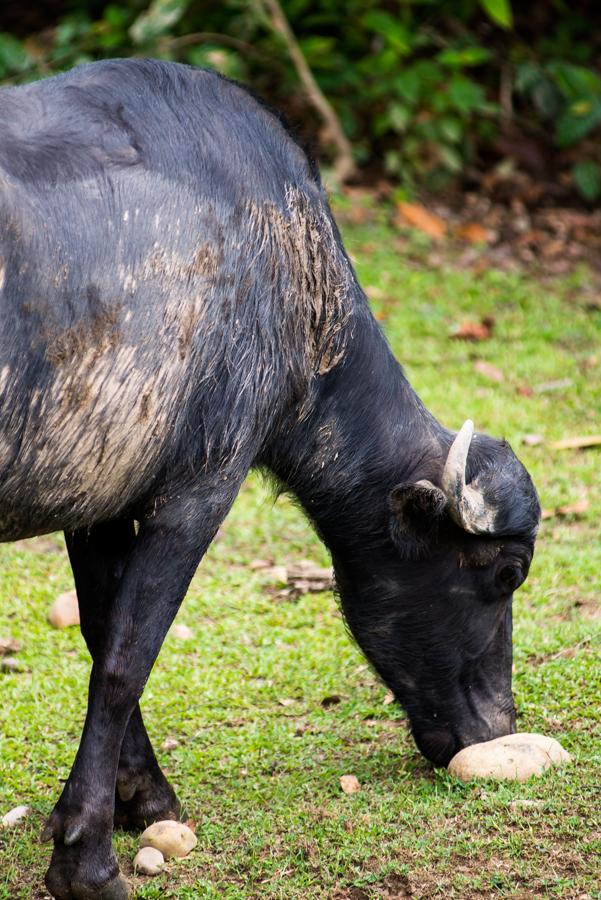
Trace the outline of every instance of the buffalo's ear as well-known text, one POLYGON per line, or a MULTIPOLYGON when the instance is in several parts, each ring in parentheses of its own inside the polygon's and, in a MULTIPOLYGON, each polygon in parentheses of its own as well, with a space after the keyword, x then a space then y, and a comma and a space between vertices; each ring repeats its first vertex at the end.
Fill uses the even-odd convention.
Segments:
POLYGON ((413 557, 425 554, 437 532, 439 521, 447 505, 447 499, 443 491, 426 480, 420 482, 399 484, 390 493, 389 504, 392 515, 391 526, 392 539, 402 552, 413 557))

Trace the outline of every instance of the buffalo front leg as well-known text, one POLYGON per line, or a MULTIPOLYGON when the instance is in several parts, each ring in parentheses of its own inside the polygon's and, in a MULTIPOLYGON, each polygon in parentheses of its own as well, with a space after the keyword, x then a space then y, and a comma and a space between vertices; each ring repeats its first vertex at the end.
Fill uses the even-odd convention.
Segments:
POLYGON ((112 846, 112 835, 116 785, 120 754, 128 723, 143 690, 166 633, 180 605, 195 569, 229 507, 233 496, 219 506, 214 502, 203 520, 199 504, 182 492, 177 504, 168 501, 156 515, 143 521, 126 563, 111 607, 107 615, 103 638, 95 654, 91 673, 87 714, 80 744, 70 775, 46 827, 43 838, 55 840, 52 860, 45 879, 48 890, 58 900, 125 900, 128 888, 120 874, 112 846))
MULTIPOLYGON (((119 584, 136 539, 134 523, 130 518, 105 522, 87 529, 65 534, 66 542, 75 581, 79 605, 82 633, 93 660, 98 656, 105 636, 106 624, 119 584)), ((139 704, 136 705, 128 723, 121 748, 117 777, 114 824, 127 829, 145 828, 151 822, 170 818, 177 819, 181 812, 179 801, 160 768, 145 728, 139 704)))

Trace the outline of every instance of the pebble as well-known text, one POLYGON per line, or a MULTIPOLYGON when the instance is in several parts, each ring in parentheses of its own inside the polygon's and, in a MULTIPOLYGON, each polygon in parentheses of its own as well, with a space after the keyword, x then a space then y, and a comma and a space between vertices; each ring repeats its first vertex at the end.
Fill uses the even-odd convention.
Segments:
POLYGON ((475 778, 491 778, 497 780, 506 780, 525 781, 532 776, 539 776, 550 767, 570 761, 570 756, 555 739, 538 734, 518 733, 505 736, 486 742, 472 745, 461 750, 448 764, 448 771, 465 782, 475 778))
POLYGON ((23 667, 19 660, 13 657, 7 656, 0 660, 0 670, 8 672, 21 672, 23 669, 23 667))
POLYGON ((182 823, 171 820, 163 820, 150 825, 141 835, 140 842, 140 847, 151 847, 161 851, 166 860, 172 857, 186 857, 197 844, 197 839, 192 830, 182 823))
POLYGON ((3 828, 9 828, 14 826, 21 822, 30 813, 31 809, 30 806, 22 805, 14 808, 7 813, 1 818, 0 823, 3 828))
POLYGON ((147 846, 140 849, 133 860, 134 870, 140 874, 149 875, 156 875, 161 873, 165 863, 164 855, 157 849, 151 846, 147 846))
POLYGON ((80 623, 79 610, 77 599, 76 591, 72 590, 64 593, 58 596, 52 605, 48 613, 48 619, 51 625, 58 629, 63 629, 80 623))
POLYGON ((162 743, 161 746, 161 750, 168 752, 173 750, 179 747, 179 742, 176 738, 168 736, 162 743))
POLYGON ((342 791, 346 794, 352 794, 359 791, 361 787, 360 783, 356 776, 352 775, 344 775, 340 777, 340 784, 342 791))
POLYGON ((171 634, 176 638, 182 640, 188 640, 192 638, 193 634, 192 630, 188 626, 181 624, 174 624, 171 629, 171 634))

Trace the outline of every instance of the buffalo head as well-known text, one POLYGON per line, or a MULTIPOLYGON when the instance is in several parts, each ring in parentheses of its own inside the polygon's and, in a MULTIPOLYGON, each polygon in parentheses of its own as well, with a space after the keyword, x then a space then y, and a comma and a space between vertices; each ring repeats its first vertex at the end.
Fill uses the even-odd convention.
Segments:
POLYGON ((453 440, 442 435, 443 455, 418 464, 414 479, 397 484, 390 493, 380 529, 387 531, 387 536, 362 553, 334 553, 334 564, 343 607, 351 631, 375 668, 407 711, 416 743, 425 756, 443 766, 462 747, 515 731, 515 712, 511 688, 512 650, 512 595, 528 575, 540 513, 537 495, 528 473, 507 444, 473 432, 473 424, 468 420, 453 440))

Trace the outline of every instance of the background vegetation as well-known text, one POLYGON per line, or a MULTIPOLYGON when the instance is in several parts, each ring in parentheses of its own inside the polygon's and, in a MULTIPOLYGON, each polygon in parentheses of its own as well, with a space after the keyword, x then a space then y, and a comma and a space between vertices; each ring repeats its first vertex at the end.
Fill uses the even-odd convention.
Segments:
POLYGON ((409 193, 416 185, 434 190, 453 184, 480 183, 482 174, 500 164, 526 171, 545 181, 552 201, 578 194, 582 200, 593 201, 601 194, 601 74, 601 8, 595 0, 550 0, 535 4, 503 0, 281 0, 281 7, 272 0, 225 0, 219 3, 192 0, 130 0, 110 4, 95 0, 44 0, 28 6, 9 0, 0 8, 0 79, 12 83, 45 75, 84 61, 111 56, 148 55, 211 67, 248 84, 287 113, 294 126, 326 159, 341 151, 330 120, 325 119, 298 74, 298 60, 278 25, 278 12, 283 11, 303 57, 349 142, 363 179, 391 176, 409 193))

